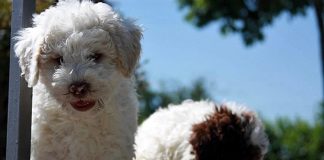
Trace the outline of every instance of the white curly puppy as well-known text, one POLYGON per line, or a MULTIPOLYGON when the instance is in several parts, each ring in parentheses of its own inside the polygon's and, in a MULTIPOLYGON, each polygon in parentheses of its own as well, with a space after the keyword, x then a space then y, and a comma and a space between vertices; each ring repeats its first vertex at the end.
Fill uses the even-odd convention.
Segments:
POLYGON ((220 106, 208 101, 192 102, 194 101, 186 101, 181 104, 176 106, 172 105, 165 109, 160 109, 152 115, 139 127, 136 139, 136 159, 141 160, 262 160, 267 151, 268 143, 269 143, 261 122, 255 113, 243 106, 238 105, 234 103, 226 103, 220 106))
POLYGON ((19 58, 19 63, 29 87, 33 87, 32 134, 31 159, 38 160, 100 160, 104 159, 117 160, 128 160, 132 159, 134 152, 133 146, 134 142, 134 136, 137 126, 137 112, 138 102, 134 82, 133 72, 139 58, 141 48, 140 44, 141 29, 129 20, 123 19, 114 12, 111 7, 103 3, 96 3, 86 0, 81 1, 75 0, 61 0, 56 5, 33 17, 33 26, 21 30, 16 37, 15 53, 19 58))

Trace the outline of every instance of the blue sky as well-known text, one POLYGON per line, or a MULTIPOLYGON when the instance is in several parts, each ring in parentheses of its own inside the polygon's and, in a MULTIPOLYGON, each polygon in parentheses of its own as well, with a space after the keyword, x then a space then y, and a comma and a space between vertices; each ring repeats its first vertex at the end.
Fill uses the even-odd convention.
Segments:
POLYGON ((313 120, 322 96, 321 87, 322 89, 319 54, 318 35, 313 10, 309 10, 306 17, 291 18, 287 15, 280 16, 272 26, 265 28, 266 40, 251 47, 245 47, 239 35, 235 34, 224 36, 220 34, 218 24, 213 24, 202 29, 198 29, 184 20, 185 11, 180 11, 175 0, 114 0, 115 7, 127 17, 135 18, 144 28, 143 50, 141 59, 149 62, 143 67, 148 75, 149 81, 155 89, 159 89, 162 82, 180 85, 190 85, 192 81, 200 77, 205 78, 209 90, 215 100, 220 101, 236 101, 247 105, 260 112, 262 116, 271 120, 280 116, 287 116, 291 118, 298 116, 309 121, 313 120))

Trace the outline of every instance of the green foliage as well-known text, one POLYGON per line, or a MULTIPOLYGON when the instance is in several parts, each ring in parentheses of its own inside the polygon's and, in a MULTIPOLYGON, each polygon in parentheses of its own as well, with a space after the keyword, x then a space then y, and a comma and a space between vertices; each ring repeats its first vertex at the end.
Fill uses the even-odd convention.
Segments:
POLYGON ((281 118, 276 120, 276 121, 272 123, 268 122, 265 123, 266 127, 266 131, 269 137, 270 141, 270 150, 265 159, 268 160, 279 160, 277 159, 284 160, 324 160, 324 135, 323 137, 324 130, 324 126, 317 121, 313 126, 307 122, 303 120, 299 119, 292 121, 286 118, 281 118))
POLYGON ((187 99, 197 100, 206 99, 210 98, 208 91, 205 87, 205 83, 203 79, 199 79, 193 82, 192 86, 188 87, 186 86, 182 86, 175 89, 163 89, 158 91, 154 91, 150 86, 147 79, 145 72, 139 67, 136 72, 138 95, 139 93, 140 108, 139 123, 140 123, 153 113, 160 107, 166 107, 170 104, 178 104, 187 99))
POLYGON ((209 24, 209 23, 218 21, 221 25, 221 29, 220 29, 223 34, 232 33, 240 33, 246 45, 250 45, 256 42, 264 39, 263 28, 271 24, 276 17, 283 13, 288 13, 292 16, 299 15, 305 15, 307 9, 311 4, 311 0, 178 0, 181 9, 186 9, 186 19, 194 24, 199 27, 203 27, 209 24))
POLYGON ((318 119, 316 119, 320 125, 324 126, 324 103, 323 101, 320 105, 320 110, 316 117, 318 119))

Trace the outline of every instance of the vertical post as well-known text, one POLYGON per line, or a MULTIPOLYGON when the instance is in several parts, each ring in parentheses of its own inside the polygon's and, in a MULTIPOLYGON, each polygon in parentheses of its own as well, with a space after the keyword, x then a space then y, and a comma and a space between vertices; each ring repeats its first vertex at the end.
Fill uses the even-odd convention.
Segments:
MULTIPOLYGON (((31 127, 31 103, 32 93, 31 89, 27 88, 27 85, 25 81, 20 75, 20 71, 18 63, 18 60, 15 56, 13 48, 15 41, 11 38, 10 59, 10 70, 9 83, 8 114, 7 143, 6 160, 26 160, 30 159, 30 149, 31 127)), ((35 0, 13 0, 12 3, 11 31, 11 37, 15 36, 19 29, 30 26, 31 24, 31 19, 35 9, 35 0)))

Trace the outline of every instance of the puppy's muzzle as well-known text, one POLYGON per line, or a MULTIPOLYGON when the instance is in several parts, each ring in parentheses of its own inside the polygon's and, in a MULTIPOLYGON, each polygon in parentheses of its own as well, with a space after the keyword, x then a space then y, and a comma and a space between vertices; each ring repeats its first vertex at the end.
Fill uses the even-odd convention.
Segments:
POLYGON ((74 97, 81 98, 85 97, 88 93, 90 89, 90 84, 86 82, 76 82, 72 83, 69 87, 69 93, 71 93, 74 97))

